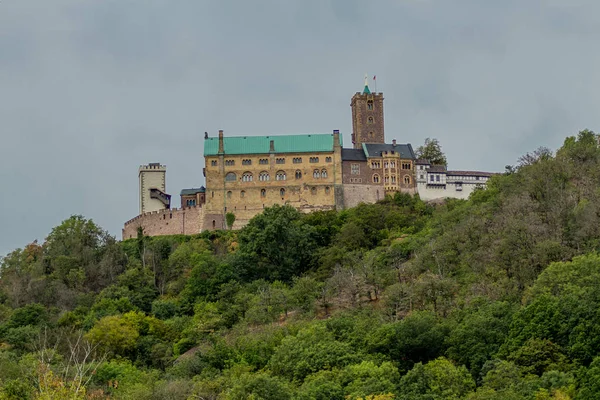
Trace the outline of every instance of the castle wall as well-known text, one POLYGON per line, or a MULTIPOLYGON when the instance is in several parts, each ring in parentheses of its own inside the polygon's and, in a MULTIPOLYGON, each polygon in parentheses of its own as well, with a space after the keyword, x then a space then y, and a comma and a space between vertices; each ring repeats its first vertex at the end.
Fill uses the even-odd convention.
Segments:
POLYGON ((187 235, 200 233, 203 228, 204 220, 204 211, 202 207, 197 206, 195 207, 168 210, 168 209, 150 212, 138 216, 126 222, 122 231, 122 238, 123 240, 137 237, 137 231, 140 226, 144 229, 144 234, 148 236, 153 236, 183 234, 187 235))
POLYGON ((464 199, 468 199, 470 194, 479 186, 485 186, 485 183, 470 183, 464 182, 460 185, 448 182, 444 185, 429 185, 424 182, 419 182, 417 186, 417 190, 421 200, 428 201, 449 198, 464 199))
POLYGON ((344 184, 343 188, 344 204, 344 208, 351 208, 356 206, 361 203, 365 203, 370 204, 375 202, 384 198, 385 193, 382 185, 366 184, 357 185, 351 184, 344 184))

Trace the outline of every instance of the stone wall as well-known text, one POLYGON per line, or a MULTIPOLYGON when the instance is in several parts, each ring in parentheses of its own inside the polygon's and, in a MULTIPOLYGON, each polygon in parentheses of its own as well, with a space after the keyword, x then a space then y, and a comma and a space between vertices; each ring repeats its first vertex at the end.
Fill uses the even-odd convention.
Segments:
POLYGON ((344 184, 343 187, 344 208, 351 208, 356 206, 361 203, 371 204, 384 198, 385 194, 383 186, 371 184, 367 185, 361 184, 363 185, 344 184))
POLYGON ((126 222, 122 231, 122 239, 124 240, 137 237, 137 231, 140 226, 144 229, 144 234, 150 236, 185 234, 187 235, 200 233, 203 229, 204 219, 204 208, 197 206, 186 208, 154 211, 140 215, 126 222))

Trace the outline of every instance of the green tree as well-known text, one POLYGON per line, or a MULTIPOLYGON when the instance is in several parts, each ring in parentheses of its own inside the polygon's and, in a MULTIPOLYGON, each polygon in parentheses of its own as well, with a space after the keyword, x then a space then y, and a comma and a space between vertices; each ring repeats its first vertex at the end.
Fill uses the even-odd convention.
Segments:
POLYGON ((420 362, 402 378, 399 385, 400 391, 399 399, 404 400, 443 400, 460 399, 475 389, 475 383, 467 370, 464 366, 457 367, 449 361, 442 357, 428 363, 424 365, 420 362))
POLYGON ((232 229, 234 222, 235 224, 236 217, 234 213, 230 212, 229 212, 225 215, 227 227, 231 230, 232 229))
POLYGON ((442 151, 441 146, 438 139, 432 138, 426 138, 424 144, 424 145, 417 147, 416 154, 417 158, 429 160, 433 165, 447 165, 447 160, 445 155, 442 151))

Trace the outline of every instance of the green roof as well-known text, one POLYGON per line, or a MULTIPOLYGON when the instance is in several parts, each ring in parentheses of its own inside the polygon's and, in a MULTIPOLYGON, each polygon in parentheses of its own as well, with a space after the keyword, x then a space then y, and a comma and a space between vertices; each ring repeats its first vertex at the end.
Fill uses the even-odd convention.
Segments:
POLYGON ((369 85, 365 85, 364 89, 363 90, 363 94, 371 94, 370 90, 368 86, 369 85))
MULTIPOLYGON (((299 135, 261 136, 224 137, 224 153, 230 155, 253 154, 266 154, 270 153, 270 142, 274 141, 274 153, 297 153, 320 152, 329 152, 333 151, 333 134, 303 134, 299 135)), ((204 140, 204 156, 210 156, 219 154, 219 141, 218 137, 209 137, 204 140)), ((342 136, 340 133, 340 146, 342 143, 342 136)))

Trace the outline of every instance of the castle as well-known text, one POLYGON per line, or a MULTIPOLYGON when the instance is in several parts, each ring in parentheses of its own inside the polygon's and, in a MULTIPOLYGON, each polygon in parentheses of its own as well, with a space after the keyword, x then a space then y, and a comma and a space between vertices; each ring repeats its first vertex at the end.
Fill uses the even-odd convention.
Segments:
POLYGON ((206 230, 240 228, 266 207, 276 204, 288 204, 304 212, 350 208, 362 203, 372 203, 397 192, 413 194, 418 193, 423 200, 433 200, 447 198, 467 198, 475 188, 486 183, 492 173, 472 171, 448 171, 445 166, 431 165, 428 160, 417 160, 411 144, 386 143, 384 131, 383 93, 371 93, 366 79, 363 91, 355 93, 351 100, 352 122, 352 148, 344 148, 342 137, 337 129, 328 134, 317 134, 226 137, 221 129, 216 138, 204 133, 205 187, 194 189, 183 189, 180 194, 181 208, 171 209, 171 196, 166 193, 166 167, 157 163, 139 166, 139 190, 140 202, 139 215, 125 223, 122 234, 124 239, 136 237, 140 226, 146 235, 193 234, 206 230), (226 226, 226 216, 230 212, 236 217, 232 227, 226 226))

